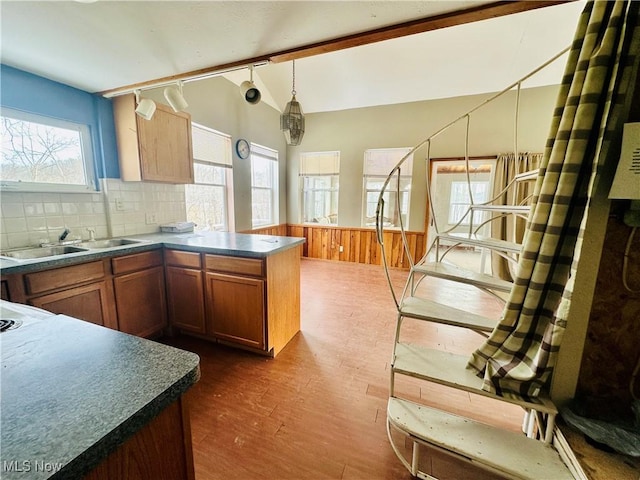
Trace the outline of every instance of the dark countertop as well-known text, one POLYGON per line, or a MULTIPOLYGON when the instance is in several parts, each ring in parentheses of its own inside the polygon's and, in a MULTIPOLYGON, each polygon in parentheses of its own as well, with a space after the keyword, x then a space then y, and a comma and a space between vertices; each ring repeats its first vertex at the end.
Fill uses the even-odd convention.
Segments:
POLYGON ((142 243, 99 249, 92 249, 87 251, 37 259, 25 260, 17 260, 5 258, 0 258, 0 269, 4 274, 21 273, 55 267, 75 264, 117 255, 125 255, 165 247, 188 251, 253 258, 264 258, 295 247, 304 243, 305 238, 251 234, 244 234, 224 232, 194 232, 177 234, 171 233, 161 233, 138 235, 123 237, 129 239, 140 240, 142 243))
POLYGON ((3 480, 59 478, 78 478, 97 465, 112 451, 178 398, 199 379, 199 358, 196 354, 116 331, 62 315, 54 315, 32 307, 0 301, 1 318, 21 319, 23 323, 17 328, 0 333, 1 368, 0 457, 0 476, 3 480))

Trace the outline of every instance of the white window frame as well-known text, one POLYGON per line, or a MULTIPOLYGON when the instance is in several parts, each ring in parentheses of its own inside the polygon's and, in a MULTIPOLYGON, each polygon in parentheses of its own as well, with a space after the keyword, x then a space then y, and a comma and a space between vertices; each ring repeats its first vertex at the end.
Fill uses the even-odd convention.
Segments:
POLYGON ((85 180, 85 184, 69 184, 38 182, 28 182, 7 180, 0 177, 0 191, 11 191, 55 193, 86 193, 99 191, 95 171, 95 162, 90 129, 88 125, 21 111, 10 108, 2 107, 0 111, 0 116, 14 119, 79 132, 85 180))
MULTIPOLYGON (((232 143, 230 135, 202 125, 192 122, 193 155, 194 171, 194 185, 207 186, 215 188, 221 188, 223 192, 223 226, 214 231, 234 231, 233 202, 232 143), (211 166, 224 169, 224 183, 217 183, 199 182, 195 177, 195 168, 196 164, 211 166), (216 150, 215 142, 222 142, 221 146, 216 150)), ((188 183, 185 187, 185 201, 188 212, 189 205, 186 201, 186 193, 190 187, 188 183)), ((196 226, 197 231, 203 229, 196 226)))
MULTIPOLYGON (((376 188, 368 188, 368 181, 374 181, 383 183, 400 160, 411 151, 411 147, 401 147, 399 148, 367 149, 364 155, 363 180, 363 191, 361 221, 362 227, 367 228, 375 227, 375 214, 368 216, 368 194, 375 194, 378 199, 381 190, 376 188)), ((400 170, 400 180, 407 186, 399 193, 406 195, 406 210, 404 214, 403 225, 407 228, 409 224, 410 216, 411 190, 413 163, 413 153, 404 162, 400 170)), ((394 177, 387 187, 386 197, 390 198, 392 192, 395 196, 397 177, 394 177)), ((385 201, 385 211, 396 208, 395 199, 385 201)), ((399 222, 386 224, 384 228, 396 229, 400 228, 399 222)))
POLYGON ((277 225, 279 220, 279 188, 278 184, 279 168, 278 151, 258 144, 251 143, 251 154, 250 156, 251 164, 250 168, 251 172, 252 212, 252 228, 256 228, 277 225), (266 220, 258 220, 254 218, 254 192, 260 190, 270 192, 270 218, 266 220), (271 166, 271 185, 266 187, 255 185, 254 180, 254 162, 259 159, 274 162, 271 166))
POLYGON ((314 224, 318 223, 338 225, 339 188, 340 151, 325 151, 323 152, 301 152, 300 157, 299 184, 300 194, 300 210, 299 214, 301 223, 309 223, 314 224), (335 194, 335 202, 334 209, 330 205, 329 210, 334 210, 335 208, 335 214, 331 212, 327 215, 310 219, 306 218, 306 209, 307 211, 306 199, 311 195, 317 202, 317 196, 321 196, 323 203, 331 205, 334 199, 335 194), (319 177, 329 177, 331 182, 331 187, 318 189, 309 186, 312 180, 319 177), (334 214, 336 218, 331 218, 334 214))

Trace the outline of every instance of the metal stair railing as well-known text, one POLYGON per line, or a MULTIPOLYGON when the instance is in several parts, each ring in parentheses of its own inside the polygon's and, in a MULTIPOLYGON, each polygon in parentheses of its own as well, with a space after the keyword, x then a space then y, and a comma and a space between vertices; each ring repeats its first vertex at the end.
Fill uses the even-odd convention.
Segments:
MULTIPOLYGON (((471 208, 464 214, 473 216, 473 206, 482 204, 474 203, 470 185, 469 168, 469 127, 471 114, 516 88, 516 104, 514 124, 514 141, 515 153, 518 153, 517 144, 520 90, 522 83, 539 72, 565 54, 570 49, 568 47, 523 77, 479 104, 464 114, 445 125, 413 147, 408 153, 401 158, 391 171, 383 183, 378 199, 375 216, 376 237, 381 249, 381 256, 386 278, 396 307, 400 308, 401 300, 408 291, 414 291, 410 286, 412 274, 410 274, 404 287, 401 292, 397 291, 392 282, 389 270, 389 261, 384 242, 385 225, 383 220, 385 204, 384 196, 393 184, 395 189, 396 199, 394 207, 399 219, 399 227, 403 245, 403 249, 412 271, 416 263, 424 262, 434 247, 439 250, 438 241, 438 235, 445 232, 440 232, 437 225, 437 221, 433 207, 434 203, 431 190, 429 168, 426 169, 426 191, 434 229, 436 237, 426 249, 424 255, 416 262, 411 253, 407 239, 400 203, 400 170, 407 160, 419 149, 426 146, 427 150, 426 161, 428 165, 431 159, 430 151, 433 140, 462 120, 466 120, 465 143, 465 162, 471 208), (394 176, 398 179, 394 182, 394 176)), ((514 261, 513 257, 498 251, 497 253, 510 261, 514 261)), ((520 179, 517 175, 505 189, 510 187, 520 179)), ((449 247, 445 253, 449 251, 453 247, 449 247)), ((461 239, 458 245, 464 243, 461 239)))

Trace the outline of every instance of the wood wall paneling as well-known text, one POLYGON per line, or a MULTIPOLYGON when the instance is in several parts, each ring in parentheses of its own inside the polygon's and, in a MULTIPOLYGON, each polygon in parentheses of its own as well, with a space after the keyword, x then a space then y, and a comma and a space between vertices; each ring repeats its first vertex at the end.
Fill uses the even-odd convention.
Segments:
MULTIPOLYGON (((306 240, 301 252, 304 257, 378 265, 382 263, 382 253, 375 230, 362 228, 304 225, 289 224, 287 228, 287 236, 302 237, 306 240)), ((384 235, 384 245, 388 263, 391 267, 402 268, 409 268, 409 262, 403 246, 402 235, 400 231, 386 231, 384 235)), ((406 232, 409 251, 415 261, 424 255, 426 241, 424 232, 413 232, 406 232)))

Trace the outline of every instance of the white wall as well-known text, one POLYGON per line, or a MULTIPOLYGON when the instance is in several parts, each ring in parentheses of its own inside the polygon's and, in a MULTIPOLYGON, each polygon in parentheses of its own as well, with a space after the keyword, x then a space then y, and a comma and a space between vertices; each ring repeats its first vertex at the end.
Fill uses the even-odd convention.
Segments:
MULTIPOLYGON (((302 145, 289 148, 288 188, 290 192, 298 192, 299 156, 301 152, 340 150, 340 181, 339 226, 359 227, 362 201, 362 175, 364 151, 372 148, 413 147, 432 135, 444 126, 485 101, 491 95, 476 95, 463 97, 324 113, 310 114, 306 117, 306 130, 302 145)), ((470 130, 470 155, 490 155, 514 150, 513 130, 515 105, 515 92, 509 93, 472 114, 470 130)), ((557 86, 522 90, 521 98, 518 150, 523 151, 542 152, 546 142, 557 93, 557 86)), ((423 232, 425 213, 425 166, 426 148, 421 148, 415 154, 409 229, 423 232)), ((437 137, 431 149, 431 157, 464 156, 464 125, 461 124, 437 137)), ((287 209, 290 224, 299 222, 300 214, 297 195, 289 194, 287 209)))

